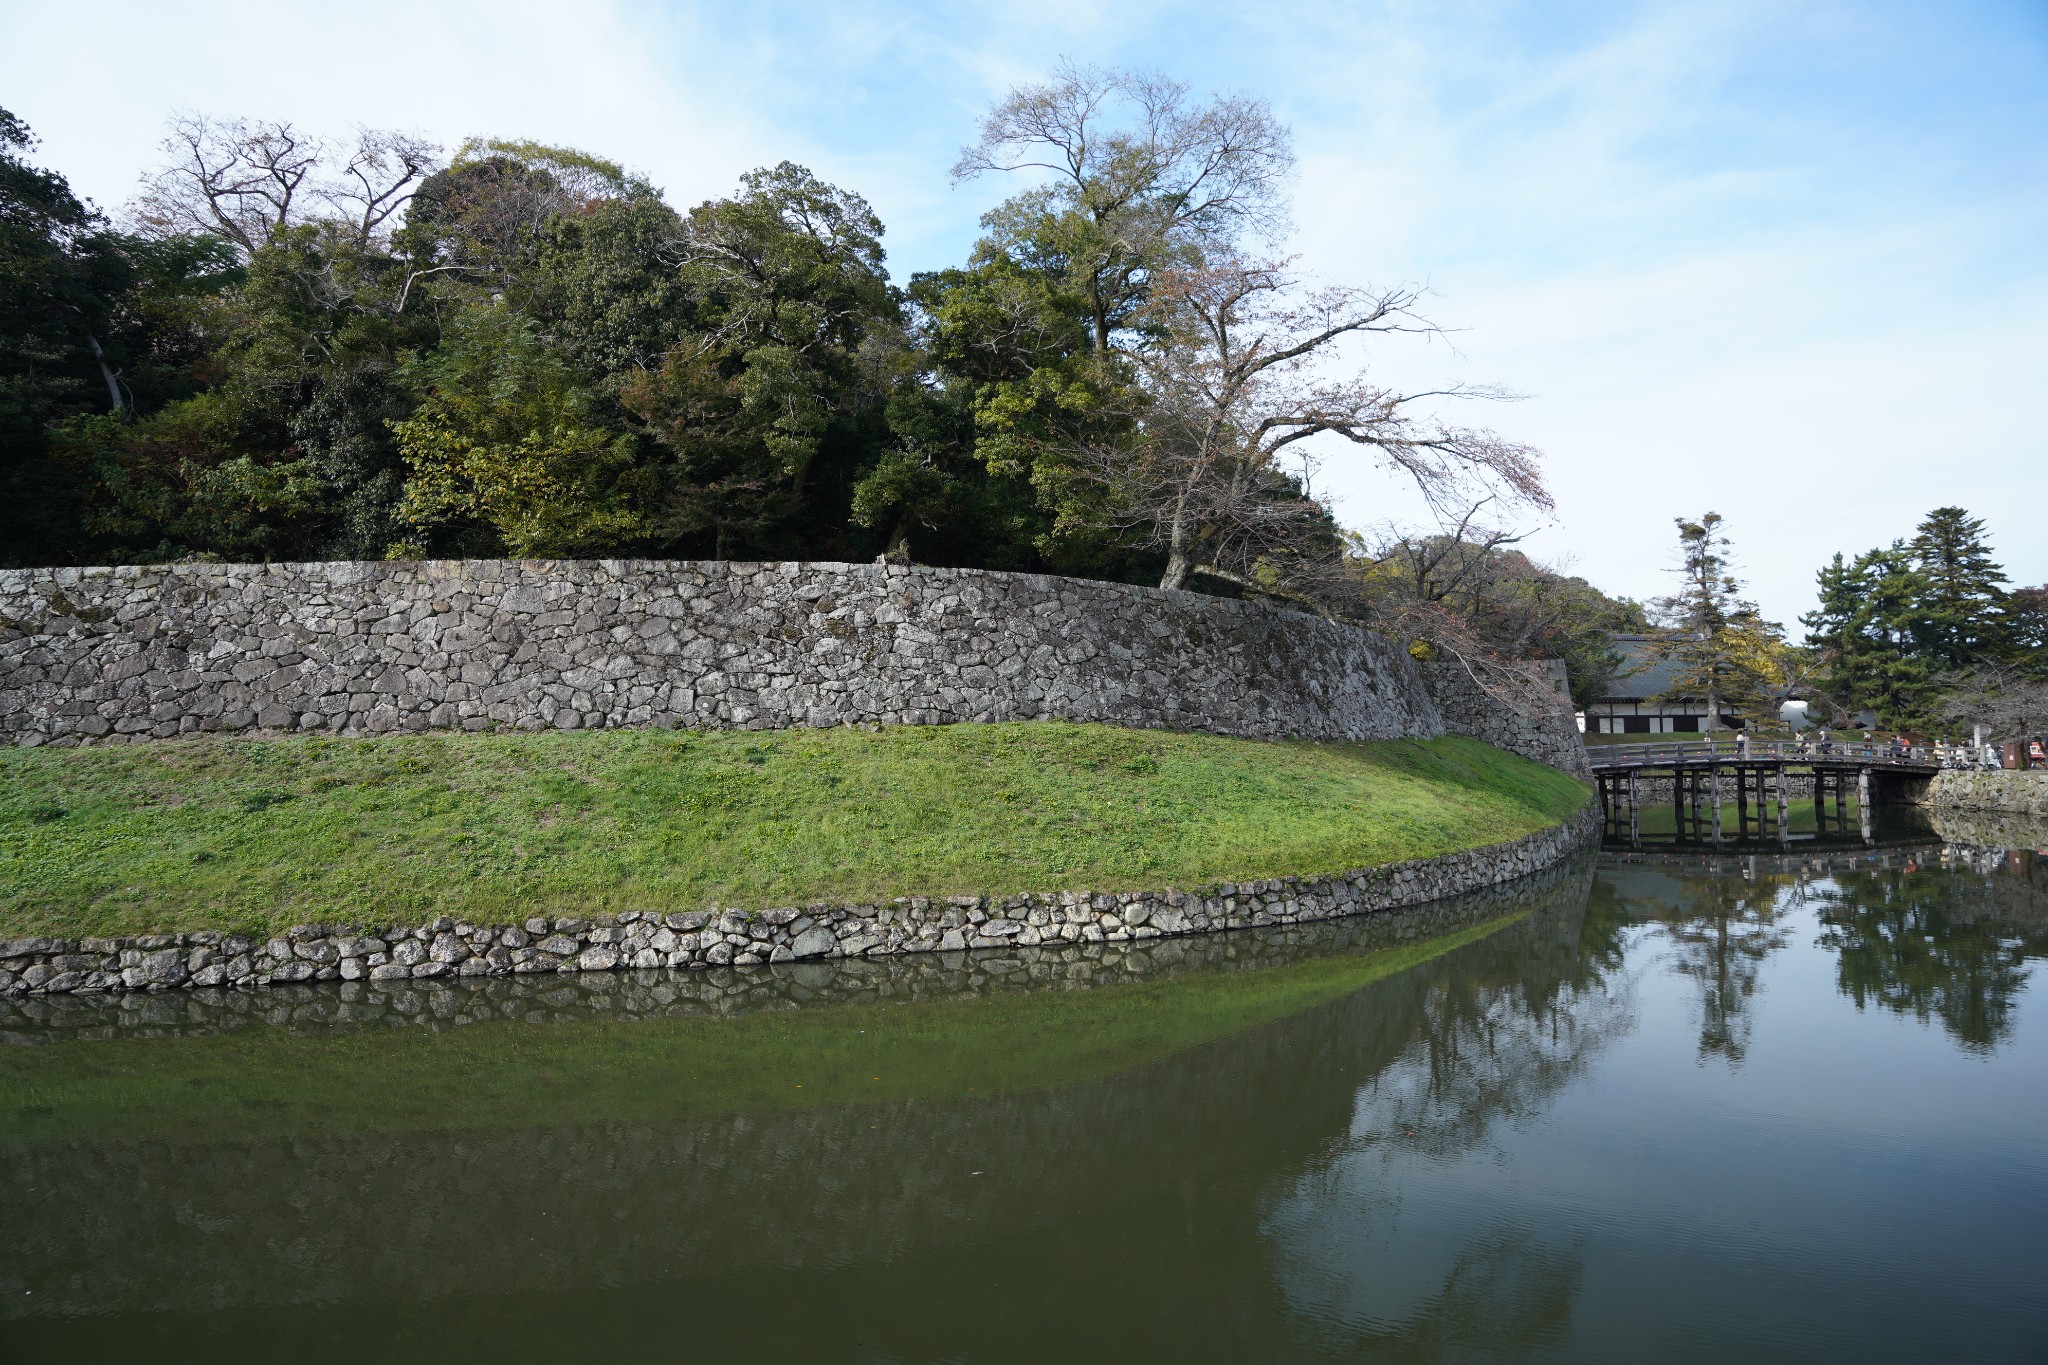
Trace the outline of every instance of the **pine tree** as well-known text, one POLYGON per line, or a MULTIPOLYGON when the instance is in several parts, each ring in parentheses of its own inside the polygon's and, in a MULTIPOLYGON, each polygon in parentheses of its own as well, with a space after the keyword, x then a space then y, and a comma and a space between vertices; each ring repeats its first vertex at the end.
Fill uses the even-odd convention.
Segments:
POLYGON ((1906 725, 1923 718, 1933 691, 1933 671, 1918 639, 1927 587, 1909 545, 1896 541, 1891 547, 1868 551, 1847 564, 1839 552, 1817 578, 1818 609, 1800 618, 1808 632, 1808 644, 1819 653, 1819 683, 1827 698, 1843 711, 1871 710, 1882 725, 1906 725))
POLYGON ((2019 588, 2006 594, 1998 623, 1998 638, 2003 658, 2021 671, 2036 677, 2048 679, 2048 584, 2019 588))
POLYGON ((1783 680, 1783 644, 1779 627, 1762 619, 1756 606, 1742 597, 1743 586, 1735 574, 1721 515, 1709 511, 1697 523, 1678 518, 1680 590, 1651 604, 1662 627, 1653 653, 1672 664, 1671 685, 1662 699, 1704 700, 1707 732, 1715 730, 1724 707, 1753 712, 1775 695, 1783 680))
POLYGON ((1913 643, 1935 669, 1958 669, 1978 663, 1997 643, 2007 575, 1995 560, 1984 535, 1984 521, 1971 517, 1963 507, 1937 507, 1921 522, 1909 547, 1920 581, 1913 643))

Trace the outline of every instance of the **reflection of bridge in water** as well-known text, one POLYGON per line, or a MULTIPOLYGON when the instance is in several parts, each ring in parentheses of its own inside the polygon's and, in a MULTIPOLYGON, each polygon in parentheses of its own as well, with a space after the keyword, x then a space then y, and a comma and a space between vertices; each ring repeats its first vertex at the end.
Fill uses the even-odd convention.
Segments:
POLYGON ((1755 841, 1785 844, 1830 838, 1876 844, 1875 808, 1919 806, 1938 765, 1925 749, 1863 744, 1831 744, 1825 747, 1774 742, 1739 747, 1712 743, 1620 745, 1589 747, 1589 760, 1602 806, 1605 837, 1639 846, 1643 843, 1642 817, 1652 798, 1645 789, 1654 785, 1671 805, 1674 842, 1724 844, 1755 841), (1795 835, 1790 828, 1790 789, 1794 781, 1811 782, 1815 832, 1795 835), (1735 829, 1727 830, 1725 810, 1732 802, 1735 829), (1852 791, 1856 799, 1853 832, 1849 804, 1852 791))

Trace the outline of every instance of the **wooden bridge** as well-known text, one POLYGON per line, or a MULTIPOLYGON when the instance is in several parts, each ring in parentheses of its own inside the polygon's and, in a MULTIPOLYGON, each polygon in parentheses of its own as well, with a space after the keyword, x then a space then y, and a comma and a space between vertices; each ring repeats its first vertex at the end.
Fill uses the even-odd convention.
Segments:
POLYGON ((1875 744, 1759 742, 1739 747, 1730 743, 1649 743, 1587 747, 1608 836, 1640 844, 1643 788, 1648 781, 1669 782, 1676 839, 1720 843, 1726 838, 1723 810, 1732 795, 1736 816, 1735 839, 1768 838, 1789 842, 1789 787, 1792 777, 1811 778, 1818 832, 1849 831, 1848 796, 1854 789, 1859 830, 1869 840, 1873 806, 1918 804, 1940 763, 1927 749, 1875 744))

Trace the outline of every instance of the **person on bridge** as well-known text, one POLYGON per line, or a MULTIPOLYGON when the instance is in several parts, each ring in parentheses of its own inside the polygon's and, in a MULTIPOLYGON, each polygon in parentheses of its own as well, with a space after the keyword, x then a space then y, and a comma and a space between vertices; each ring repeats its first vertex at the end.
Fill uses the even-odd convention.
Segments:
POLYGON ((1747 731, 1737 731, 1734 739, 1737 761, 1748 758, 1749 738, 1747 731))
POLYGON ((1832 753, 1833 743, 1826 728, 1822 728, 1819 732, 1818 739, 1818 750, 1823 755, 1828 755, 1832 753))

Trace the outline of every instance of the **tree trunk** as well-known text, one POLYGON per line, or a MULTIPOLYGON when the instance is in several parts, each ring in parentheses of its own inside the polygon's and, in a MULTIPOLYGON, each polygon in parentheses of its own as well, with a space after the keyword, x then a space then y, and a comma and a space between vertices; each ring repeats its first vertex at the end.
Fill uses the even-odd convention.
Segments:
POLYGON ((128 405, 120 387, 117 375, 107 362, 102 349, 95 335, 88 331, 87 338, 90 349, 100 370, 109 395, 111 411, 118 416, 126 413, 128 405))
POLYGON ((910 565, 912 561, 909 543, 910 521, 907 516, 899 519, 889 537, 887 546, 877 558, 877 563, 903 565, 910 565))
POLYGON ((1187 555, 1178 550, 1170 552, 1167 564, 1159 585, 1163 589, 1180 589, 1184 588, 1193 570, 1193 562, 1187 555))

